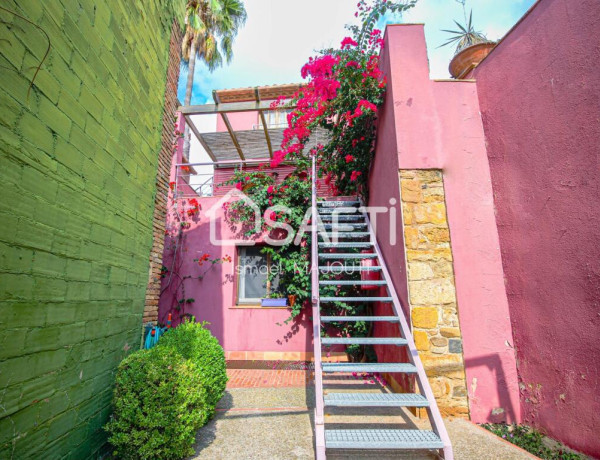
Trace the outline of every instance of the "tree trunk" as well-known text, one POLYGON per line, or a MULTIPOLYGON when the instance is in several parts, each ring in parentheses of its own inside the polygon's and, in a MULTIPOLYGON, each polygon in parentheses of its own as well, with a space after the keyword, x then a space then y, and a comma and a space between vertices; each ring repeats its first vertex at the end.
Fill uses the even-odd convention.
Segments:
MULTIPOLYGON (((197 44, 196 39, 192 40, 188 69, 188 75, 187 79, 186 92, 184 102, 184 106, 187 106, 191 104, 195 64, 197 51, 197 44)), ((191 135, 189 127, 186 122, 185 126, 184 135, 183 160, 189 161, 191 135)))

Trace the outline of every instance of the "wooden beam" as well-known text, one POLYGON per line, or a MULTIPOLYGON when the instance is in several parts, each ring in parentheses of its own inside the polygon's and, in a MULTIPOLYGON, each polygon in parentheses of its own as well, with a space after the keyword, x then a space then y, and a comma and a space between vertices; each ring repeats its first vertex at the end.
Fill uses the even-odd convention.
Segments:
POLYGON ((212 161, 216 162, 217 160, 214 154, 210 148, 206 143, 197 129, 194 124, 189 115, 183 114, 186 122, 200 143, 206 151, 212 161))
MULTIPOLYGON (((272 160, 273 156, 273 151, 270 137, 266 120, 263 111, 258 111, 263 127, 268 148, 269 152, 269 155, 272 160)), ((259 88, 255 87, 254 89, 255 99, 257 103, 260 103, 260 99, 259 88)))
POLYGON ((220 114, 226 126, 231 138, 233 143, 237 150, 241 160, 245 160, 245 157, 242 150, 240 145, 234 132, 231 125, 226 113, 225 112, 221 112, 220 114))
POLYGON ((269 152, 270 158, 273 158, 273 150, 270 137, 269 132, 264 114, 265 113, 261 111, 259 114, 261 118, 268 148, 269 152))
MULTIPOLYGON (((273 101, 250 101, 246 102, 229 103, 213 104, 194 105, 186 106, 180 106, 178 110, 185 115, 215 114, 236 112, 267 111, 272 110, 270 106, 273 101)), ((296 107, 292 104, 283 104, 277 108, 280 109, 287 109, 296 107)))

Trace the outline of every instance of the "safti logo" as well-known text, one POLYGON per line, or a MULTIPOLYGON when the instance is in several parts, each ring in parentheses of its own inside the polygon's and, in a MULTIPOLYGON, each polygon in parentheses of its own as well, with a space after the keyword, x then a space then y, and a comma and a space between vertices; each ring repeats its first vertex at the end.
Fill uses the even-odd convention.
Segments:
POLYGON ((242 201, 253 210, 254 216, 253 228, 246 229, 246 233, 264 234, 263 241, 272 246, 281 246, 286 245, 293 241, 295 245, 303 245, 302 238, 313 230, 313 225, 317 225, 317 231, 321 237, 323 243, 339 243, 339 233, 354 231, 355 227, 352 222, 347 222, 343 217, 368 215, 372 230, 376 235, 377 221, 377 215, 389 213, 389 225, 390 245, 396 245, 397 212, 395 206, 396 200, 392 198, 389 202, 391 207, 361 207, 357 208, 337 207, 324 208, 330 210, 326 215, 332 217, 324 223, 319 213, 313 219, 311 206, 307 209, 299 229, 294 229, 290 224, 272 219, 273 214, 291 214, 293 210, 281 205, 270 206, 261 217, 260 207, 247 195, 238 189, 233 189, 211 206, 206 212, 210 225, 210 243, 215 246, 226 246, 239 245, 252 246, 256 244, 254 240, 246 238, 219 238, 219 231, 223 231, 225 218, 222 211, 225 204, 234 201, 242 201), (286 238, 273 238, 270 231, 264 232, 262 226, 263 219, 269 229, 276 230, 285 230, 286 238))

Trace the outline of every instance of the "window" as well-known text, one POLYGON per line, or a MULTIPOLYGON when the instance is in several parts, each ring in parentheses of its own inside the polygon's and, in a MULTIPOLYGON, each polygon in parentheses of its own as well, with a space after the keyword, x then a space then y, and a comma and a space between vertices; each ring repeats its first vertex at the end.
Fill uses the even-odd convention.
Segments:
MULTIPOLYGON (((288 128, 287 118, 288 114, 292 112, 292 109, 278 109, 265 112, 267 125, 268 128, 288 128)), ((259 117, 259 128, 263 127, 261 119, 259 117)))
POLYGON ((238 296, 237 303, 241 305, 260 305, 261 299, 266 297, 272 292, 277 292, 279 285, 279 281, 278 276, 271 281, 268 280, 268 274, 272 270, 270 257, 261 253, 261 246, 238 247, 238 296))

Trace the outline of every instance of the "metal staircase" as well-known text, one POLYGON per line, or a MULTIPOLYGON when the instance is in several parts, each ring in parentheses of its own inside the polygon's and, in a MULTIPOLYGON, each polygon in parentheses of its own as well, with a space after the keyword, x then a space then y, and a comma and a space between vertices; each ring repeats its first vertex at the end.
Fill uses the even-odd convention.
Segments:
POLYGON ((313 157, 312 172, 312 214, 313 218, 312 237, 312 305, 315 369, 315 393, 316 399, 315 420, 316 460, 325 460, 327 451, 337 449, 362 451, 375 450, 421 451, 425 454, 433 451, 446 460, 453 460, 452 449, 448 435, 414 343, 410 330, 368 217, 359 201, 317 201, 316 163, 313 157), (381 407, 398 408, 413 407, 426 409, 432 430, 408 429, 390 429, 387 425, 381 429, 328 429, 325 423, 324 407, 354 407, 357 414, 369 414, 369 408, 381 407), (420 393, 407 393, 323 392, 323 374, 344 373, 349 372, 383 372, 413 374, 420 393), (322 362, 322 345, 340 345, 381 345, 407 347, 408 362, 390 363, 338 363, 322 362), (321 337, 321 323, 339 323, 351 321, 398 323, 400 337, 321 337), (343 303, 390 302, 395 316, 321 316, 321 303, 338 302, 343 303), (341 293, 345 288, 376 285, 387 290, 387 296, 345 296, 341 293), (380 273, 380 280, 356 280, 351 274, 374 270, 380 273), (338 287, 334 296, 320 297, 321 287, 338 287), (378 266, 350 264, 365 259, 377 260, 378 266), (328 274, 341 273, 336 279, 320 279, 322 273, 324 278, 331 278, 328 274), (362 249, 371 249, 373 253, 353 252, 362 249))

